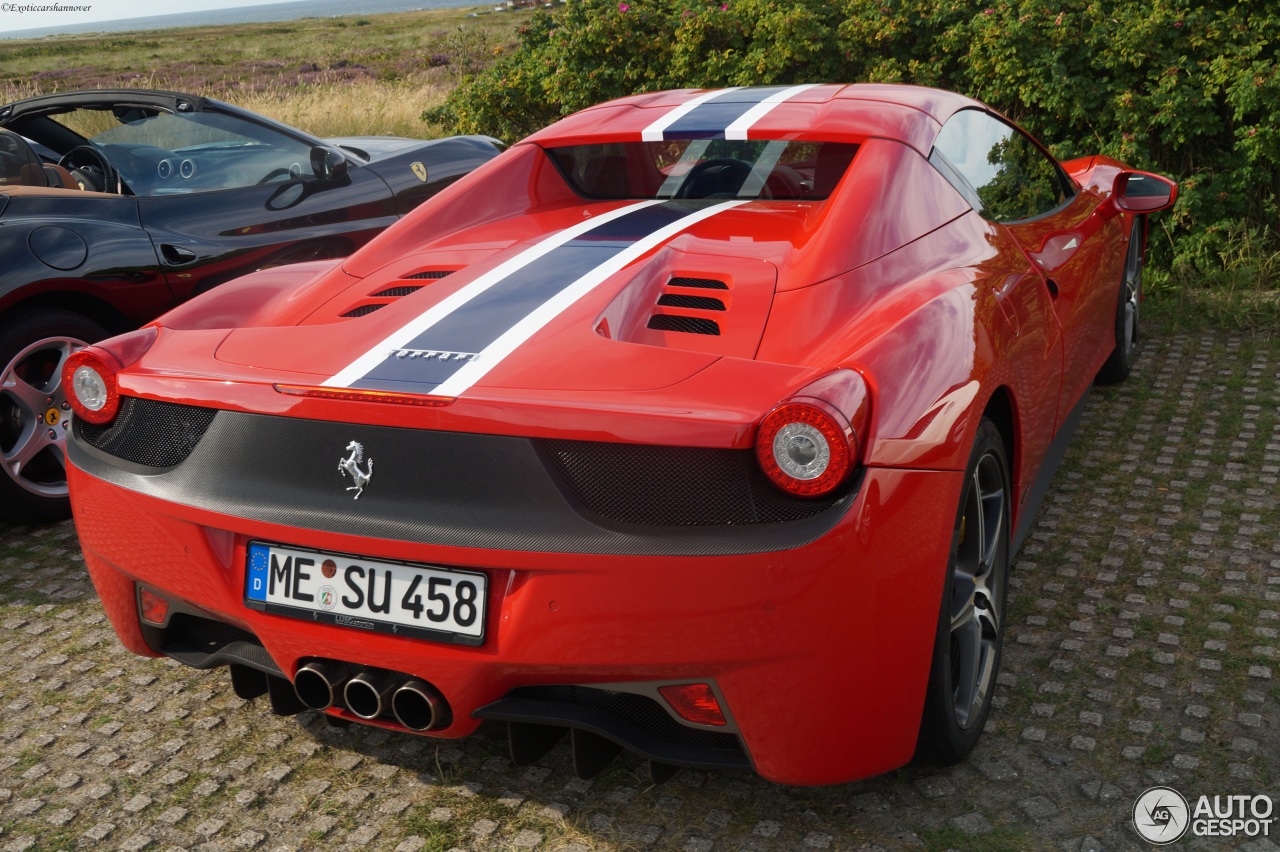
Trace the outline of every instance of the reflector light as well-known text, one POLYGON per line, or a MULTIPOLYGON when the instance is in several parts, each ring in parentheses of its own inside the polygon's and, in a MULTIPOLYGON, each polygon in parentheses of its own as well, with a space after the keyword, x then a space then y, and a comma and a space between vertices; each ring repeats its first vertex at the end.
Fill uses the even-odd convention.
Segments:
POLYGON ((273 389, 283 394, 313 398, 433 407, 442 407, 452 404, 456 398, 452 397, 398 393, 385 391, 284 384, 275 384, 273 389))
POLYGON ((660 687, 659 692, 662 696, 681 718, 696 724, 723 726, 727 724, 725 716, 711 687, 705 683, 694 683, 660 687))
POLYGON ((140 610, 142 619, 150 624, 162 625, 166 619, 169 607, 168 601, 143 586, 139 593, 140 610))

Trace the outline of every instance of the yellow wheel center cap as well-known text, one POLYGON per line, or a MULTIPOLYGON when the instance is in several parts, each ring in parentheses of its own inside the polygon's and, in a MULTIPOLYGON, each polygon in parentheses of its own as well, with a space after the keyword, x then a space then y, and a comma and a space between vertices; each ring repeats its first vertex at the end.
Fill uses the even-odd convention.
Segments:
POLYGON ((58 408, 54 407, 49 407, 44 414, 44 420, 48 426, 55 426, 60 422, 61 414, 58 408))

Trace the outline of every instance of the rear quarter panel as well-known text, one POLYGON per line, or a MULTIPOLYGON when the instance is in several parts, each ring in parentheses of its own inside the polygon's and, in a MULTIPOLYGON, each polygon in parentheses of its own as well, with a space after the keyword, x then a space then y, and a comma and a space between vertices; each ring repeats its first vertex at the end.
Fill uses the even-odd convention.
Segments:
POLYGON ((137 224, 133 202, 123 199, 68 200, 59 198, 14 198, 10 199, 0 223, 0 312, 34 299, 56 301, 60 295, 78 299, 88 299, 110 307, 110 311, 133 324, 144 322, 172 305, 174 299, 160 271, 150 240, 137 224), (30 246, 33 233, 46 228, 56 228, 76 234, 84 244, 84 256, 77 264, 73 255, 62 254, 53 266, 39 259, 30 246))
POLYGON ((872 388, 872 423, 863 461, 875 467, 964 470, 979 420, 995 393, 1006 393, 1013 409, 1011 475, 1018 495, 1033 479, 1053 434, 1061 380, 1062 339, 1040 277, 1004 230, 971 213, 876 261, 815 286, 777 295, 761 357, 859 370, 872 388))

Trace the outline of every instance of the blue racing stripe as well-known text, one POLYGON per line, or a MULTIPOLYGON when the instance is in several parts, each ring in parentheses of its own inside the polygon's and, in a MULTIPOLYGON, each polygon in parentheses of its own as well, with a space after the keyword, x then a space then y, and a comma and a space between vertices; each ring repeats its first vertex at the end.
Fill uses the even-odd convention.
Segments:
POLYGON ((735 121, 764 100, 787 90, 791 86, 773 86, 731 90, 698 106, 663 130, 663 138, 668 140, 691 139, 723 139, 727 128, 735 121))
POLYGON ((567 242, 525 266, 449 314, 447 318, 427 329, 349 386, 361 389, 404 390, 404 382, 412 382, 421 393, 430 393, 495 340, 566 287, 647 236, 709 206, 706 202, 683 200, 648 206, 604 223, 567 242))

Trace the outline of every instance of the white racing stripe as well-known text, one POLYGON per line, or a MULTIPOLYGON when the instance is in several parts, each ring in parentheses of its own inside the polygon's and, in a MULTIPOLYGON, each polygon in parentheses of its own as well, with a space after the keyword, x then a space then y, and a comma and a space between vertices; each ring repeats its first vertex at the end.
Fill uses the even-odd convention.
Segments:
POLYGON ((567 242, 605 223, 644 208, 662 203, 662 200, 650 200, 625 206, 601 215, 588 218, 547 238, 514 256, 447 297, 384 339, 322 385, 332 387, 348 387, 384 361, 392 351, 402 349, 405 345, 467 303, 509 276, 567 242))
POLYGON ((806 90, 813 88, 818 84, 805 84, 792 87, 771 96, 754 106, 731 124, 725 130, 725 139, 730 140, 746 140, 749 128, 762 118, 775 107, 806 90))
POLYGON ((747 202, 736 199, 696 211, 644 237, 577 279, 533 311, 479 353, 479 357, 467 362, 433 392, 437 395, 456 397, 471 387, 495 366, 562 312, 601 283, 644 254, 700 221, 747 202))
POLYGON ((727 92, 736 90, 743 87, 729 87, 731 88, 713 90, 690 100, 672 110, 659 119, 643 129, 641 135, 642 141, 651 142, 660 142, 664 140, 664 131, 682 117, 695 109, 699 106, 727 92))

